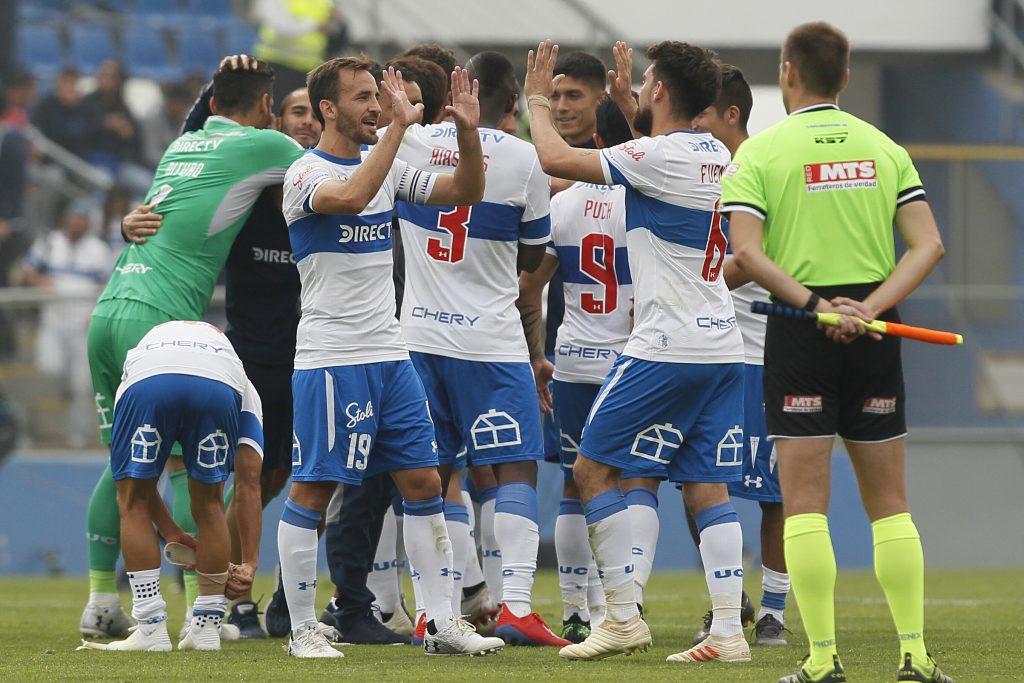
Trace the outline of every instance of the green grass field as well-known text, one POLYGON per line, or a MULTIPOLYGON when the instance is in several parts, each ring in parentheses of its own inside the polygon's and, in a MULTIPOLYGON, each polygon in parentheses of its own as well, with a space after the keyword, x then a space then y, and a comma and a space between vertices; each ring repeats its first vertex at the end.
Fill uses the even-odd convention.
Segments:
MULTIPOLYGON (((561 662, 554 649, 509 648, 496 656, 481 658, 431 658, 415 647, 345 647, 346 659, 327 662, 294 660, 286 656, 280 640, 246 641, 226 644, 220 653, 179 653, 156 654, 74 651, 79 642, 77 626, 87 588, 82 578, 28 579, 0 579, 0 678, 21 681, 65 679, 127 681, 152 680, 325 680, 331 677, 381 682, 536 680, 638 681, 667 680, 715 682, 775 681, 779 675, 792 672, 807 646, 796 607, 790 601, 787 626, 793 629, 788 648, 769 650, 755 649, 751 664, 712 664, 688 666, 664 662, 667 655, 685 648, 707 607, 703 577, 695 573, 654 575, 648 590, 648 618, 655 644, 646 654, 591 663, 561 662)), ((1024 680, 1023 629, 1019 616, 1024 606, 1021 590, 1022 571, 933 572, 928 575, 926 639, 942 667, 960 683, 1024 680)), ((872 682, 895 681, 897 645, 883 596, 869 572, 841 572, 837 597, 838 641, 850 681, 872 682)), ((539 576, 535 592, 537 608, 550 624, 561 623, 555 575, 548 571, 539 576)), ((170 605, 172 641, 181 625, 183 598, 167 580, 164 591, 170 605)), ((755 601, 760 595, 759 576, 752 573, 746 582, 755 601)), ((256 590, 271 593, 269 577, 256 590)), ((327 592, 321 589, 320 604, 326 600, 327 592)))

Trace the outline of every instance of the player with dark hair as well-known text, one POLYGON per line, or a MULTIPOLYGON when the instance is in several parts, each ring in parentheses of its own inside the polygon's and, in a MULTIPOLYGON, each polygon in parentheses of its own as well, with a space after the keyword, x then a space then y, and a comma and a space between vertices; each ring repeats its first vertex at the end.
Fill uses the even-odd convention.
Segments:
MULTIPOLYGON (((109 443, 114 394, 121 378, 125 355, 153 326, 171 320, 198 320, 204 316, 216 280, 241 229, 264 187, 281 184, 286 169, 302 152, 301 146, 289 137, 267 128, 272 122, 272 70, 263 62, 240 64, 238 60, 225 60, 213 77, 212 115, 200 130, 182 135, 166 151, 145 201, 146 211, 159 210, 165 227, 143 243, 133 244, 123 251, 93 313, 89 328, 88 349, 102 442, 109 443)), ((90 566, 90 599, 79 626, 83 635, 97 637, 126 634, 127 620, 118 603, 114 579, 120 535, 114 483, 109 467, 101 477, 90 500, 87 519, 90 566)), ((172 458, 167 465, 170 472, 183 470, 180 458, 172 458)))
MULTIPOLYGON (((717 212, 721 173, 730 159, 728 151, 709 134, 692 132, 692 120, 718 98, 721 72, 713 56, 699 46, 667 41, 652 46, 633 127, 646 136, 600 152, 570 148, 548 125, 557 47, 546 41, 528 59, 526 91, 534 142, 546 173, 590 183, 625 185, 627 250, 635 297, 635 325, 623 351, 613 365, 588 416, 573 472, 583 502, 591 545, 605 588, 608 615, 583 643, 565 646, 559 654, 568 659, 595 659, 645 649, 651 642, 649 629, 638 612, 633 577, 631 518, 620 485, 620 473, 644 461, 665 465, 670 480, 683 483, 685 501, 702 530, 700 550, 715 613, 712 634, 702 646, 668 657, 676 662, 748 661, 751 655, 739 622, 742 581, 742 533, 725 484, 740 478, 742 441, 742 338, 735 327, 732 303, 721 274, 726 247, 717 212)), ((629 72, 618 53, 615 84, 628 93, 629 72)))
MULTIPOLYGON (((503 580, 502 605, 495 632, 508 643, 534 645, 563 645, 567 642, 551 632, 531 607, 539 539, 536 482, 538 461, 542 456, 538 407, 527 349, 515 308, 518 271, 533 271, 540 265, 550 230, 548 178, 541 169, 532 146, 495 128, 513 109, 520 92, 512 62, 498 52, 480 52, 471 58, 465 68, 480 85, 480 136, 486 160, 486 189, 482 201, 466 206, 422 208, 403 201, 398 208, 405 244, 407 283, 402 312, 403 328, 415 365, 426 387, 444 477, 447 481, 459 452, 465 445, 468 465, 491 465, 497 480, 494 532, 501 554, 503 580)), ((445 175, 462 159, 455 145, 457 126, 448 122, 409 130, 398 157, 418 167, 445 175)), ((468 524, 457 525, 469 545, 468 524)))
MULTIPOLYGON (((764 359, 765 316, 753 315, 750 310, 751 301, 767 301, 768 293, 756 283, 748 282, 731 257, 726 260, 724 276, 731 290, 738 325, 743 336, 745 357, 744 408, 743 481, 729 483, 730 495, 758 502, 762 513, 760 536, 763 598, 755 627, 754 645, 773 647, 786 645, 784 630, 784 609, 790 586, 783 550, 783 513, 777 466, 777 455, 768 438, 765 424, 762 382, 764 359)), ((749 136, 746 129, 753 103, 752 94, 740 68, 722 64, 722 88, 718 99, 693 120, 695 130, 707 132, 725 144, 733 155, 749 136)), ((694 639, 694 645, 707 638, 714 614, 709 610, 704 618, 704 626, 694 639)), ((745 624, 755 619, 754 606, 744 594, 742 620, 745 624)), ((699 544, 695 524, 691 523, 691 533, 699 544)))
POLYGON ((444 107, 449 89, 448 73, 434 62, 412 55, 406 55, 389 61, 386 66, 392 66, 403 74, 404 81, 413 81, 418 85, 424 107, 424 123, 438 123, 444 116, 444 107))
POLYGON ((395 199, 422 204, 472 204, 484 194, 483 161, 477 124, 480 106, 466 74, 457 68, 452 74, 453 104, 446 109, 453 117, 460 154, 453 175, 425 172, 394 158, 407 130, 422 117, 422 105, 412 105, 404 93, 401 76, 389 69, 382 80, 394 107, 392 125, 379 137, 377 88, 364 57, 332 58, 309 74, 309 96, 325 126, 319 144, 290 167, 285 183, 284 212, 302 283, 302 306, 293 378, 294 409, 293 482, 278 531, 278 546, 292 627, 288 653, 299 658, 342 657, 330 644, 335 628, 317 623, 315 611, 317 525, 339 481, 358 485, 363 478, 389 471, 404 499, 406 548, 423 584, 428 617, 423 649, 431 655, 482 654, 498 651, 504 644, 497 638, 483 638, 452 610, 452 550, 442 512, 441 483, 425 392, 411 362, 394 309, 390 228, 395 199), (373 145, 371 152, 361 152, 362 145, 373 145))
POLYGON ((560 135, 573 147, 594 148, 593 136, 597 104, 607 96, 606 89, 607 80, 605 64, 598 58, 588 53, 576 51, 561 55, 554 69, 554 74, 562 77, 551 96, 552 112, 552 119, 560 135))
POLYGON ((908 510, 905 483, 905 401, 899 337, 866 336, 862 320, 899 320, 896 306, 924 280, 943 256, 944 248, 917 171, 906 151, 872 126, 838 108, 837 99, 849 78, 849 45, 845 35, 831 24, 819 22, 800 25, 788 35, 781 51, 779 79, 788 118, 745 142, 725 173, 722 206, 729 213, 735 263, 781 302, 810 311, 840 313, 840 324, 823 332, 803 323, 781 318, 768 319, 765 343, 764 397, 768 435, 775 441, 785 510, 785 557, 810 645, 810 654, 796 673, 780 679, 780 683, 834 682, 847 680, 837 652, 834 610, 835 561, 828 523, 831 451, 836 434, 842 437, 857 476, 862 500, 873 530, 875 573, 888 602, 899 639, 898 681, 951 683, 928 654, 924 639, 924 563, 920 536, 908 510), (894 224, 908 248, 897 262, 893 234, 894 224))
MULTIPOLYGON (((403 56, 413 56, 422 58, 435 64, 441 68, 446 74, 450 74, 454 70, 458 63, 455 53, 452 49, 444 47, 436 43, 429 43, 427 44, 421 44, 408 48, 403 54, 403 56)), ((446 94, 448 94, 450 88, 446 87, 446 94)))

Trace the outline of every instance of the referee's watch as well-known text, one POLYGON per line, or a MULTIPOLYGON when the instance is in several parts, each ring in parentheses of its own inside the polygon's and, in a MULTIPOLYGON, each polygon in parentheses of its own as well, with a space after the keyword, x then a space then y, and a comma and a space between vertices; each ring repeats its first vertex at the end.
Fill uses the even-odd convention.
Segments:
POLYGON ((821 299, 820 295, 812 291, 811 295, 808 300, 804 307, 803 306, 804 310, 813 313, 815 310, 817 305, 821 299))

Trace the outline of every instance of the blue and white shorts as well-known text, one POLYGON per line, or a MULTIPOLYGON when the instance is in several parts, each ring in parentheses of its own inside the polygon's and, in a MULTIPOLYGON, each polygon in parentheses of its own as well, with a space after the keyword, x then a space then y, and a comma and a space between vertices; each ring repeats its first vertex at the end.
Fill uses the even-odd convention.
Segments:
POLYGON ((744 420, 743 479, 729 484, 730 495, 749 500, 774 503, 782 503, 782 495, 778 476, 777 459, 774 443, 768 440, 763 394, 763 366, 748 364, 745 367, 744 388, 744 420))
POLYGON ((433 427, 427 409, 427 400, 421 381, 410 361, 402 360, 294 371, 292 381, 294 408, 293 426, 292 477, 294 481, 335 481, 359 485, 364 478, 385 472, 438 466, 433 427))
MULTIPOLYGON (((565 481, 573 481, 572 468, 575 463, 587 418, 602 387, 598 384, 567 382, 555 380, 552 387, 557 422, 560 438, 560 460, 565 481)), ((624 468, 621 478, 626 479, 637 477, 663 479, 667 478, 667 471, 664 464, 636 457, 628 468, 624 468)))
POLYGON ((431 354, 411 352, 412 361, 423 382, 429 401, 430 414, 437 434, 438 457, 441 464, 452 464, 461 450, 466 447, 468 465, 479 466, 541 459, 543 455, 540 422, 540 412, 532 370, 529 363, 507 363, 472 361, 431 354))
POLYGON ((654 362, 622 355, 616 360, 595 401, 585 428, 579 452, 588 458, 624 470, 635 469, 638 459, 666 466, 668 479, 674 482, 728 482, 742 480, 743 428, 743 365, 738 363, 724 364, 693 364, 654 362))
POLYGON ((115 406, 111 444, 111 466, 114 480, 159 478, 175 441, 181 444, 183 461, 189 477, 207 483, 224 482, 231 471, 238 439, 242 398, 236 390, 224 383, 210 378, 179 374, 160 374, 143 379, 129 386, 118 399, 115 406))

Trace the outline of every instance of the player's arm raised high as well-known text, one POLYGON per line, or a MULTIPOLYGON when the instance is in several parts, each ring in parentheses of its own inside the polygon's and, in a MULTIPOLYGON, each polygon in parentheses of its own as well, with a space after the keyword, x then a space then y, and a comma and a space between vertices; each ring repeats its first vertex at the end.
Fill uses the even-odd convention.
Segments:
POLYGON ((553 71, 558 55, 558 47, 547 40, 538 46, 536 53, 532 50, 528 53, 528 62, 524 90, 528 105, 531 134, 543 170, 550 176, 605 185, 605 181, 599 151, 591 149, 573 148, 560 136, 552 124, 549 98, 557 81, 561 80, 563 76, 553 77, 553 71))
POLYGON ((480 118, 479 85, 476 80, 470 83, 468 72, 457 66, 451 76, 452 104, 444 107, 456 123, 459 158, 453 174, 438 175, 427 203, 431 205, 469 205, 482 201, 485 185, 483 156, 478 127, 480 118))

